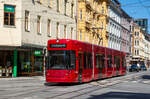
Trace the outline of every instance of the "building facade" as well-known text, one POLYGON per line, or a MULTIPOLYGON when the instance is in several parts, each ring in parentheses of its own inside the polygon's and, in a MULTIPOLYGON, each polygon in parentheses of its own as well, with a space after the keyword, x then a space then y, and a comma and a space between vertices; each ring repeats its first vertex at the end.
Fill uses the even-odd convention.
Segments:
POLYGON ((111 0, 109 8, 109 32, 108 47, 114 49, 128 53, 129 53, 130 45, 130 23, 131 19, 127 13, 126 15, 126 13, 120 6, 120 2, 119 4, 118 0, 111 0))
POLYGON ((133 27, 134 26, 132 34, 132 57, 131 64, 138 64, 142 65, 144 64, 148 67, 149 67, 149 63, 150 57, 149 58, 150 52, 150 42, 149 37, 142 29, 142 28, 135 23, 134 23, 133 27))
POLYGON ((121 41, 122 39, 121 46, 121 51, 126 52, 128 54, 130 54, 130 46, 131 48, 130 43, 131 43, 130 36, 131 32, 130 28, 130 24, 132 20, 132 19, 125 11, 121 10, 122 15, 121 22, 122 27, 121 32, 122 32, 121 35, 121 41))
POLYGON ((0 35, 0 77, 8 76, 12 76, 12 73, 14 77, 18 76, 35 75, 42 75, 44 68, 43 60, 44 54, 44 49, 46 49, 48 39, 64 39, 62 38, 71 39, 76 39, 76 4, 75 0, 1 0, 0 5, 1 10, 2 12, 0 15, 1 16, 0 20, 0 29, 1 27, 0 35))
POLYGON ((109 8, 109 36, 108 43, 108 47, 113 49, 120 50, 121 46, 121 14, 120 7, 118 10, 118 6, 120 6, 120 3, 114 0, 111 0, 109 8))
POLYGON ((108 45, 108 32, 109 28, 108 23, 107 17, 108 19, 108 0, 78 0, 77 10, 78 10, 77 16, 78 18, 77 23, 78 27, 77 30, 78 40, 91 43, 94 44, 95 44, 107 47, 108 45))

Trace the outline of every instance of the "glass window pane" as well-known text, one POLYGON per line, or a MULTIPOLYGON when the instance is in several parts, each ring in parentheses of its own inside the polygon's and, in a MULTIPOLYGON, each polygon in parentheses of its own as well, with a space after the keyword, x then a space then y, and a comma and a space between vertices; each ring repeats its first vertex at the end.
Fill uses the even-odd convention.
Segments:
POLYGON ((76 63, 75 65, 76 61, 75 51, 71 51, 59 50, 60 51, 57 50, 55 51, 49 51, 48 60, 48 68, 51 69, 75 69, 76 63))
POLYGON ((14 13, 10 13, 10 25, 15 25, 15 24, 14 21, 15 23, 15 18, 14 13))
POLYGON ((8 13, 4 13, 4 25, 9 25, 9 14, 8 13))

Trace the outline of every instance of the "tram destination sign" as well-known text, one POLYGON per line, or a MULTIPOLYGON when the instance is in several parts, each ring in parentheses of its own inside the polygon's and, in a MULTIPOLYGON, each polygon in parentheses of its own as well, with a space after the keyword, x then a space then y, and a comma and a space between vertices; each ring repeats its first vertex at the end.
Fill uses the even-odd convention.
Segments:
POLYGON ((66 48, 66 44, 50 44, 50 48, 66 48))

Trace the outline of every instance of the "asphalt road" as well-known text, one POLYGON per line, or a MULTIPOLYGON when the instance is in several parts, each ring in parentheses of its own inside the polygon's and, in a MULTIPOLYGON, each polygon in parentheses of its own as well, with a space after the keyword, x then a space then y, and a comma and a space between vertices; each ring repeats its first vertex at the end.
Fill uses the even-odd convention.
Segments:
POLYGON ((46 84, 45 86, 45 82, 41 76, 41 78, 37 77, 27 78, 5 79, 0 79, 0 99, 150 99, 150 71, 145 71, 147 72, 137 72, 127 74, 129 75, 112 78, 102 80, 94 81, 88 83, 80 84, 46 84))

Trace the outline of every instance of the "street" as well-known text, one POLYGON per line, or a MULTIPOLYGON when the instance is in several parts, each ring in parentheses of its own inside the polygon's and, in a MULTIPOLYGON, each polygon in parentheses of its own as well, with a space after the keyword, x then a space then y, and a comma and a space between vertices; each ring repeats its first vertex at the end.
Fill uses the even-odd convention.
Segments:
POLYGON ((142 71, 140 72, 129 73, 125 76, 123 76, 106 79, 91 82, 82 84, 46 84, 43 77, 35 77, 7 78, 0 79, 0 99, 150 99, 150 71, 142 71))

